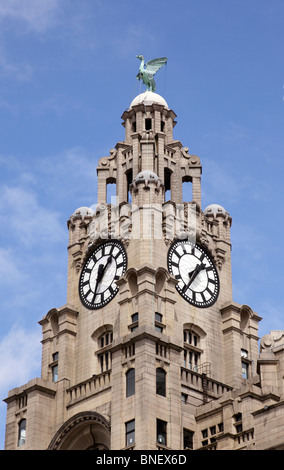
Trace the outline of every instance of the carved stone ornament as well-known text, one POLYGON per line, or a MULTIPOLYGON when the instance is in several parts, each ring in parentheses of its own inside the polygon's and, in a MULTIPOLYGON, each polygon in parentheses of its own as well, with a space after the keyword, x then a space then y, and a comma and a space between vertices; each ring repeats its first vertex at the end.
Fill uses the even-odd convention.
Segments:
POLYGON ((188 147, 183 147, 181 150, 182 156, 188 160, 189 160, 188 163, 189 166, 200 166, 200 159, 198 156, 194 155, 192 155, 188 153, 189 151, 188 147))
POLYGON ((111 165, 111 161, 116 159, 117 151, 116 149, 111 149, 110 152, 110 156, 104 157, 103 157, 99 160, 98 165, 100 167, 109 167, 111 165))

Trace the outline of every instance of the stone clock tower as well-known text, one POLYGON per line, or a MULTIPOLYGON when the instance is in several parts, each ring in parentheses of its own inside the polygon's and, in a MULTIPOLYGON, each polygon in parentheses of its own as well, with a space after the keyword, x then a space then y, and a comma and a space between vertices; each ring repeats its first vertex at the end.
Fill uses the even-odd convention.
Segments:
POLYGON ((232 296, 230 228, 232 221, 228 212, 221 206, 214 204, 202 209, 200 159, 173 137, 176 115, 161 95, 149 90, 138 95, 122 116, 125 136, 106 157, 100 159, 97 167, 98 183, 97 204, 91 207, 81 207, 69 217, 67 303, 62 308, 52 308, 39 323, 42 327, 42 375, 9 392, 7 402, 6 449, 100 449, 121 450, 242 449, 283 448, 284 432, 280 417, 283 412, 283 332, 273 332, 262 339, 259 352, 258 324, 260 317, 248 306, 235 303, 232 296), (109 203, 107 196, 109 184, 116 185, 116 197, 109 203), (187 183, 187 191, 183 194, 183 182, 187 183))

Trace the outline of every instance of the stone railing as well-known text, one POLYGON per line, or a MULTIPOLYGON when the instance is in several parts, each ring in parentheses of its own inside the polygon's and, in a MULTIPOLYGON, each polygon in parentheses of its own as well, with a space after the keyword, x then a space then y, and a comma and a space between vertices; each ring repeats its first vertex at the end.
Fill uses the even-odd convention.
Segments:
POLYGON ((66 390, 68 398, 67 399, 67 406, 71 406, 81 400, 91 396, 109 387, 110 387, 111 377, 111 370, 109 370, 97 375, 94 375, 90 378, 71 387, 66 390))
POLYGON ((233 388, 225 384, 219 382, 211 378, 205 373, 200 373, 196 371, 182 367, 181 370, 181 384, 187 387, 192 388, 197 391, 202 393, 204 397, 209 397, 213 399, 222 396, 226 392, 233 388))

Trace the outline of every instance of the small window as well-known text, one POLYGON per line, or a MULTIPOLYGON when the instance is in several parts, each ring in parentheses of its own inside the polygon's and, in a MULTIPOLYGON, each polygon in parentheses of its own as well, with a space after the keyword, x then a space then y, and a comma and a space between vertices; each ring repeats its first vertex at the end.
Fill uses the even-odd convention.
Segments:
POLYGON ((131 332, 134 332, 138 327, 138 323, 139 317, 138 313, 133 313, 135 314, 131 315, 131 323, 129 327, 131 332))
POLYGON ((135 394, 135 369, 133 368, 129 370, 128 370, 126 374, 126 398, 135 394))
POLYGON ((134 313, 131 317, 132 319, 132 323, 139 321, 138 320, 138 313, 134 313))
POLYGON ((53 366, 52 367, 52 382, 57 382, 58 380, 58 364, 57 364, 53 366))
POLYGON ((210 431, 211 435, 215 435, 216 433, 216 426, 215 425, 211 427, 210 426, 210 431))
POLYGON ((167 445, 167 423, 164 421, 157 419, 157 442, 165 446, 167 445))
POLYGON ((23 446, 21 445, 25 444, 26 438, 26 419, 22 419, 19 423, 18 430, 18 446, 23 446))
POLYGON ((183 393, 181 393, 181 402, 183 403, 187 403, 188 397, 188 395, 183 393))
POLYGON ((162 315, 160 313, 156 312, 155 313, 155 320, 159 322, 162 322, 162 315))
POLYGON ((242 378, 247 379, 248 379, 248 374, 249 364, 243 361, 242 362, 242 378))
POLYGON ((157 368, 156 371, 156 392, 157 394, 165 397, 166 395, 166 374, 165 370, 161 368, 157 368))
POLYGON ((55 353, 53 353, 52 356, 53 364, 51 366, 52 378, 52 382, 57 382, 58 380, 58 365, 59 353, 57 352, 55 353))
POLYGON ((241 358, 242 378, 247 379, 249 378, 249 364, 248 355, 248 351, 244 349, 241 349, 241 358))
POLYGON ((191 431, 186 429, 183 429, 183 448, 186 449, 193 449, 193 434, 195 434, 191 431))
POLYGON ((126 446, 129 446, 134 444, 135 442, 135 420, 131 420, 125 424, 126 434, 126 446))
POLYGON ((147 130, 151 130, 152 128, 152 120, 150 118, 146 118, 145 121, 145 128, 146 132, 147 130))
POLYGON ((163 327, 159 326, 160 325, 155 325, 155 331, 160 332, 158 333, 163 333, 163 327))
POLYGON ((162 322, 163 317, 160 313, 156 312, 155 313, 155 330, 158 332, 163 333, 163 325, 161 324, 162 322))

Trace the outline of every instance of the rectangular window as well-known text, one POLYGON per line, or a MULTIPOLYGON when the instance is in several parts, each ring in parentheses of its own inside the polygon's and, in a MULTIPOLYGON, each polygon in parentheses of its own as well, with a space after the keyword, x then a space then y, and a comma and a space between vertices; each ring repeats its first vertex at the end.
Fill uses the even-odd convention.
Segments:
POLYGON ((52 382, 57 382, 58 378, 58 364, 57 364, 53 366, 52 367, 52 382))
POLYGON ((134 444, 135 442, 135 420, 131 420, 125 424, 126 434, 126 446, 129 446, 134 444))
POLYGON ((152 128, 152 120, 150 118, 146 118, 145 121, 145 128, 146 132, 147 130, 151 130, 152 128))
POLYGON ((52 382, 57 382, 58 378, 58 363, 59 353, 57 352, 52 354, 53 364, 52 366, 51 364, 52 378, 52 382))
POLYGON ((247 379, 248 379, 248 372, 249 364, 246 362, 242 361, 242 378, 247 379))
POLYGON ((139 321, 138 320, 138 313, 134 313, 131 317, 132 319, 132 323, 139 321))
POLYGON ((156 312, 155 313, 155 320, 159 322, 162 322, 162 315, 160 313, 156 312))
POLYGON ((59 353, 57 352, 52 355, 53 361, 58 361, 59 353))
POLYGON ((183 429, 183 448, 186 449, 193 449, 193 434, 195 434, 191 431, 186 429, 183 429))
POLYGON ((157 419, 157 442, 165 446, 167 445, 167 423, 164 421, 157 419))

